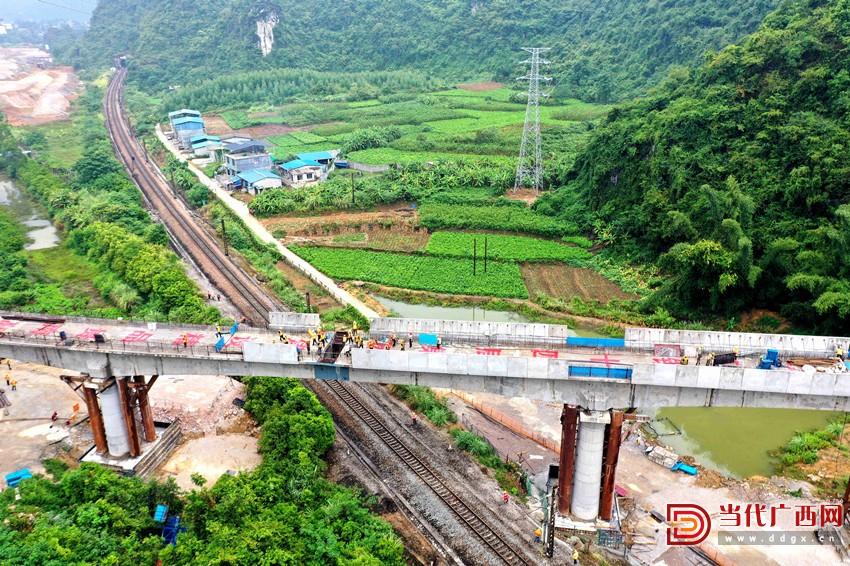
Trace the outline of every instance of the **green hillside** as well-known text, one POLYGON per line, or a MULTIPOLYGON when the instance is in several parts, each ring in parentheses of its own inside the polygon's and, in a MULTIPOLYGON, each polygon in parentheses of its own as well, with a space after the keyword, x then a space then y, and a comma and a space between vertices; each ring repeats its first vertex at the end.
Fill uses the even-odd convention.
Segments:
POLYGON ((734 314, 751 307, 774 308, 803 328, 847 334, 850 330, 850 125, 850 1, 799 0, 769 16, 757 33, 711 57, 692 73, 676 72, 654 96, 615 108, 576 160, 569 186, 537 204, 538 210, 581 222, 623 252, 646 261, 657 261, 667 275, 654 300, 677 315, 734 314))
POLYGON ((524 57, 519 48, 532 45, 548 46, 557 95, 592 101, 608 101, 641 93, 664 77, 672 65, 697 62, 706 50, 718 49, 751 32, 779 0, 545 0, 514 2, 506 0, 351 0, 296 2, 289 0, 221 0, 217 2, 192 2, 185 0, 101 0, 92 17, 91 28, 78 55, 68 57, 80 66, 109 66, 115 53, 129 53, 135 60, 133 80, 150 87, 185 85, 230 71, 300 68, 328 71, 410 70, 455 80, 478 79, 514 80, 524 57), (257 21, 272 15, 279 20, 274 29, 274 46, 265 58, 258 47, 257 21))

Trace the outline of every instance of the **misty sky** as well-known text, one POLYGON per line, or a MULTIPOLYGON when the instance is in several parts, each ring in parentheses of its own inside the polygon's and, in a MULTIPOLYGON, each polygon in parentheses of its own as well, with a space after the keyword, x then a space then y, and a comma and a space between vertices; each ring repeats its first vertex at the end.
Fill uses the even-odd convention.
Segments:
POLYGON ((93 9, 97 3, 97 0, 0 0, 0 17, 5 21, 28 20, 48 21, 55 20, 74 20, 82 22, 87 22, 93 9))

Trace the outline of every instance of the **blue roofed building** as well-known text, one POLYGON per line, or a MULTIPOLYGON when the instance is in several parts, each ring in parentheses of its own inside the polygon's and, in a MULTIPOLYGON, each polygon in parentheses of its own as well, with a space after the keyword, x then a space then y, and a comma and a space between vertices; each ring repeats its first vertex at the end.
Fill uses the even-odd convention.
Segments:
POLYGON ((299 153, 295 156, 300 160, 309 161, 315 161, 325 167, 326 172, 330 171, 334 167, 334 162, 339 153, 338 149, 337 150, 323 151, 299 153))
POLYGON ((172 120, 172 125, 175 137, 180 148, 186 150, 191 149, 191 138, 205 134, 204 120, 200 117, 192 116, 186 116, 184 117, 176 118, 172 120))
POLYGON ((236 174, 237 185, 248 193, 256 196, 262 193, 265 189, 280 187, 282 184, 282 178, 269 169, 250 169, 252 170, 243 171, 236 174))
POLYGON ((322 181, 326 176, 326 171, 325 166, 318 162, 313 160, 296 159, 286 162, 279 166, 282 172, 282 180, 284 184, 290 187, 300 187, 314 185, 322 181))
POLYGON ((205 134, 194 136, 190 139, 191 148, 193 153, 196 157, 208 157, 213 161, 220 161, 223 154, 224 149, 219 136, 205 134))

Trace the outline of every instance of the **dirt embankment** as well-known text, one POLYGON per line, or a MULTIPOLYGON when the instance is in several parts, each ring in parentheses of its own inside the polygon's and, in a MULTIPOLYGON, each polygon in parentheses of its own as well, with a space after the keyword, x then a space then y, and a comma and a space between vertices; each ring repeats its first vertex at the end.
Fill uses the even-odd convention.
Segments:
POLYGON ((69 118, 70 103, 78 95, 80 83, 71 67, 53 67, 49 54, 39 49, 23 47, 13 48, 0 48, 0 111, 6 114, 9 123, 15 126, 36 125, 69 118))

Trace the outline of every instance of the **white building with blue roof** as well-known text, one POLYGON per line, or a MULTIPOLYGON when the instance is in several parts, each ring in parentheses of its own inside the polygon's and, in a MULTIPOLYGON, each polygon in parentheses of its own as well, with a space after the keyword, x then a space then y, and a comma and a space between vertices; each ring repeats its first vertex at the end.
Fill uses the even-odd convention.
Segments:
POLYGON ((301 158, 289 161, 279 166, 282 172, 282 180, 284 184, 290 187, 300 187, 309 186, 317 184, 326 178, 326 168, 319 161, 300 159, 301 158))
POLYGON ((248 193, 257 196, 267 189, 281 187, 282 183, 282 178, 269 169, 253 169, 237 173, 235 177, 238 181, 241 187, 248 193))

